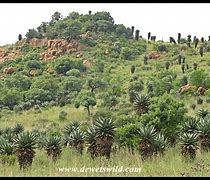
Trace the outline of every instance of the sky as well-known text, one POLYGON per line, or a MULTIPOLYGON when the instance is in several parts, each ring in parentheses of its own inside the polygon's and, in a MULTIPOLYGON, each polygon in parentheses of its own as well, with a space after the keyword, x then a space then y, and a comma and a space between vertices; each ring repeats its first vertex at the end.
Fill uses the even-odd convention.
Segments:
POLYGON ((24 38, 28 29, 35 28, 39 26, 43 22, 49 22, 53 13, 57 11, 61 13, 65 17, 71 12, 75 11, 81 14, 87 14, 90 9, 94 14, 98 11, 108 11, 114 19, 116 24, 123 24, 127 27, 135 26, 135 29, 140 29, 140 35, 146 38, 149 31, 152 35, 156 35, 157 40, 161 40, 168 41, 170 36, 171 36, 177 39, 177 34, 181 33, 183 38, 190 34, 192 37, 196 36, 199 38, 204 37, 206 40, 210 34, 210 3, 0 3, 0 45, 10 44, 15 43, 18 39, 18 34, 22 34, 24 38))

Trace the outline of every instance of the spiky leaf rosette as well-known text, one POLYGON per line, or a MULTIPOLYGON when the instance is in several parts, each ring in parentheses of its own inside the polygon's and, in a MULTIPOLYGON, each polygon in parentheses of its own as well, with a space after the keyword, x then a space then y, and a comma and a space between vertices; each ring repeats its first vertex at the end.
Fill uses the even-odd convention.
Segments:
POLYGON ((133 103, 135 99, 135 96, 139 93, 135 92, 137 91, 131 90, 129 92, 129 98, 131 99, 129 99, 131 103, 133 103))
POLYGON ((109 139, 113 139, 114 137, 114 131, 116 127, 114 122, 112 118, 104 117, 98 117, 93 123, 95 129, 96 137, 96 138, 105 139, 103 138, 109 139))
POLYGON ((148 112, 150 103, 151 103, 150 101, 150 97, 146 95, 142 95, 136 94, 135 97, 134 102, 134 106, 137 113, 140 114, 140 115, 148 112))
POLYGON ((64 134, 70 135, 75 129, 79 128, 79 123, 77 121, 73 121, 73 122, 69 124, 64 127, 64 134))
POLYGON ((138 133, 140 137, 139 150, 143 161, 144 160, 147 158, 152 156, 155 151, 154 140, 155 142, 154 138, 155 140, 156 131, 154 127, 152 125, 151 127, 141 126, 137 131, 137 132, 138 133))
POLYGON ((204 118, 202 118, 200 119, 197 125, 198 129, 199 139, 201 147, 201 150, 207 151, 210 150, 210 117, 208 116, 204 118))
POLYGON ((85 135, 83 131, 82 131, 78 128, 74 130, 69 136, 69 144, 75 148, 75 149, 81 153, 82 153, 83 148, 84 150, 84 145, 85 135))
POLYGON ((168 142, 166 138, 165 138, 163 134, 159 133, 155 135, 154 140, 154 144, 156 152, 156 153, 160 153, 162 156, 164 153, 164 152, 168 146, 168 142))
POLYGON ((13 135, 12 131, 8 131, 6 134, 5 132, 1 135, 1 139, 2 138, 10 142, 13 142, 14 140, 14 133, 13 135))
POLYGON ((13 130, 13 133, 18 134, 24 131, 24 128, 22 124, 17 123, 13 128, 12 132, 13 130))
POLYGON ((183 156, 187 158, 190 157, 190 159, 194 159, 196 155, 196 151, 198 148, 198 142, 197 133, 184 133, 180 135, 180 139, 179 143, 181 146, 181 150, 182 148, 181 152, 183 156))
POLYGON ((13 148, 13 144, 6 139, 2 138, 0 138, 0 154, 3 155, 12 155, 14 152, 13 148))
POLYGON ((198 123, 196 119, 192 118, 194 119, 190 119, 184 123, 182 130, 183 132, 188 133, 196 133, 198 131, 197 124, 198 123))
POLYGON ((93 125, 89 127, 88 127, 87 131, 86 129, 85 140, 86 140, 88 144, 92 144, 96 142, 96 131, 93 125))
POLYGON ((198 131, 200 135, 205 136, 210 136, 210 117, 205 117, 207 118, 200 118, 200 119, 197 125, 198 131))
POLYGON ((89 145, 88 149, 87 150, 91 155, 91 156, 93 159, 96 155, 97 146, 96 143, 96 134, 97 136, 95 129, 93 125, 89 127, 88 128, 86 131, 85 135, 85 139, 89 145))
POLYGON ((137 131, 138 135, 139 134, 141 141, 143 141, 147 140, 153 142, 155 137, 156 133, 155 127, 153 126, 148 127, 143 125, 143 126, 140 127, 137 131))
POLYGON ((54 161, 57 160, 57 159, 60 155, 62 151, 62 140, 60 136, 48 136, 50 137, 45 137, 44 143, 44 147, 47 152, 48 156, 51 156, 54 161))
POLYGON ((32 164, 33 159, 35 155, 35 151, 34 150, 36 147, 36 135, 28 131, 18 134, 18 135, 14 140, 14 144, 15 152, 18 158, 20 169, 25 169, 27 167, 31 166, 32 164))
POLYGON ((43 149, 45 146, 45 141, 47 134, 46 132, 42 131, 36 133, 37 141, 37 145, 39 149, 43 149))
POLYGON ((205 118, 209 113, 208 109, 199 109, 198 114, 199 117, 201 118, 205 118))

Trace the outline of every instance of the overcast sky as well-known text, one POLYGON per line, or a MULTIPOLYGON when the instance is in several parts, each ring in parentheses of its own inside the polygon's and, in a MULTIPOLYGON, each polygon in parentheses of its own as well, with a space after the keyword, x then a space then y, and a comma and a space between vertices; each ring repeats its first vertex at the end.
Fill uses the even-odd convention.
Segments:
POLYGON ((189 34, 193 36, 202 37, 206 39, 210 36, 210 3, 138 3, 0 3, 0 45, 15 43, 20 32, 24 37, 29 28, 35 28, 40 25, 44 21, 51 21, 51 15, 58 10, 64 17, 73 11, 79 12, 81 14, 87 14, 90 9, 94 14, 98 11, 109 11, 117 24, 123 24, 128 27, 135 26, 135 29, 139 29, 142 36, 147 38, 147 33, 150 32, 160 40, 168 41, 169 37, 172 36, 176 39, 179 32, 185 37, 189 34))

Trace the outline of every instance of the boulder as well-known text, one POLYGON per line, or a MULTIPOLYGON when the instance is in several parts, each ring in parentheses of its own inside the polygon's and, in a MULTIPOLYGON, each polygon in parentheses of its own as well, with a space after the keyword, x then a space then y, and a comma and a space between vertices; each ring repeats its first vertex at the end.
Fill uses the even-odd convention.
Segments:
POLYGON ((13 74, 11 73, 15 72, 16 69, 13 67, 9 67, 7 68, 6 68, 2 71, 6 74, 13 74))
POLYGON ((76 41, 71 41, 70 43, 67 41, 63 39, 55 39, 53 40, 48 40, 47 44, 48 50, 41 54, 40 53, 40 58, 44 60, 51 60, 62 55, 66 53, 71 53, 81 51, 85 48, 85 46, 81 44, 76 41))
POLYGON ((0 49, 0 58, 4 58, 5 57, 5 53, 3 49, 0 49))
POLYGON ((89 60, 84 60, 83 63, 85 66, 89 68, 90 66, 91 68, 91 64, 89 60))
POLYGON ((190 89, 191 85, 190 87, 190 84, 188 84, 183 86, 179 89, 179 93, 183 93, 190 89))
POLYGON ((204 95, 206 90, 205 88, 201 87, 199 87, 197 91, 200 95, 204 95))
POLYGON ((159 59, 161 57, 160 53, 156 52, 153 52, 148 55, 149 59, 159 59))

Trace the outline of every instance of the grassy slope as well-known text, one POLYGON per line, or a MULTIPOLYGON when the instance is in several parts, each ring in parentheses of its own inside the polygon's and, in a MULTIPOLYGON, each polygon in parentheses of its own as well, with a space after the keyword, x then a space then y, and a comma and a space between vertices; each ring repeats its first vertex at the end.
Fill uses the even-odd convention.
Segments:
MULTIPOLYGON (((177 149, 169 149, 165 156, 146 162, 142 163, 137 152, 133 155, 132 155, 126 151, 121 150, 112 156, 111 160, 97 159, 94 162, 86 152, 81 156, 69 149, 65 149, 62 155, 61 159, 59 159, 57 163, 50 163, 44 151, 37 151, 37 155, 34 160, 34 163, 31 170, 24 173, 19 171, 17 161, 16 162, 15 166, 7 167, 0 165, 0 176, 74 176, 181 176, 181 173, 189 173, 190 176, 208 176, 209 174, 206 169, 197 172, 192 170, 192 166, 201 159, 205 159, 206 165, 210 157, 209 153, 198 155, 195 162, 191 163, 183 162, 177 149), (64 173, 60 174, 55 168, 62 167, 82 167, 85 165, 86 167, 103 166, 107 166, 111 167, 115 165, 127 167, 142 167, 142 173, 130 173, 126 174, 120 173, 108 173, 104 174, 90 173, 86 174, 76 173, 64 173)), ((26 111, 21 114, 12 113, 8 111, 2 112, 1 124, 1 128, 10 127, 18 122, 23 124, 26 129, 38 128, 39 129, 54 129, 58 130, 63 128, 63 126, 73 120, 76 120, 82 122, 90 122, 90 118, 88 117, 87 113, 83 108, 75 109, 73 105, 62 107, 56 107, 45 109, 40 113, 36 113, 32 110, 26 111), (59 120, 59 114, 61 110, 65 110, 68 113, 67 120, 59 120)), ((127 83, 130 76, 130 67, 133 63, 137 66, 136 73, 144 80, 150 76, 157 72, 155 66, 162 64, 169 58, 170 60, 170 52, 167 56, 159 60, 150 60, 148 66, 152 67, 152 70, 144 71, 142 70, 143 62, 143 55, 139 56, 136 60, 123 62, 118 62, 116 68, 112 70, 110 76, 119 79, 125 82, 122 86, 127 87, 128 83, 127 83)), ((202 58, 198 55, 192 57, 186 53, 186 60, 191 67, 194 61, 199 63, 199 69, 204 69, 207 73, 209 70, 207 63, 208 57, 210 53, 206 53, 202 58)), ((169 68, 177 73, 178 79, 183 76, 180 66, 175 63, 169 68)), ((188 113, 189 115, 194 116, 198 109, 202 107, 210 108, 210 104, 205 103, 202 105, 197 105, 195 111, 189 108, 188 113)), ((187 97, 183 99, 187 107, 189 107, 191 103, 195 103, 195 99, 187 97)), ((153 49, 153 44, 148 44, 148 48, 147 53, 153 49)), ((96 110, 94 108, 93 114, 96 110)))

